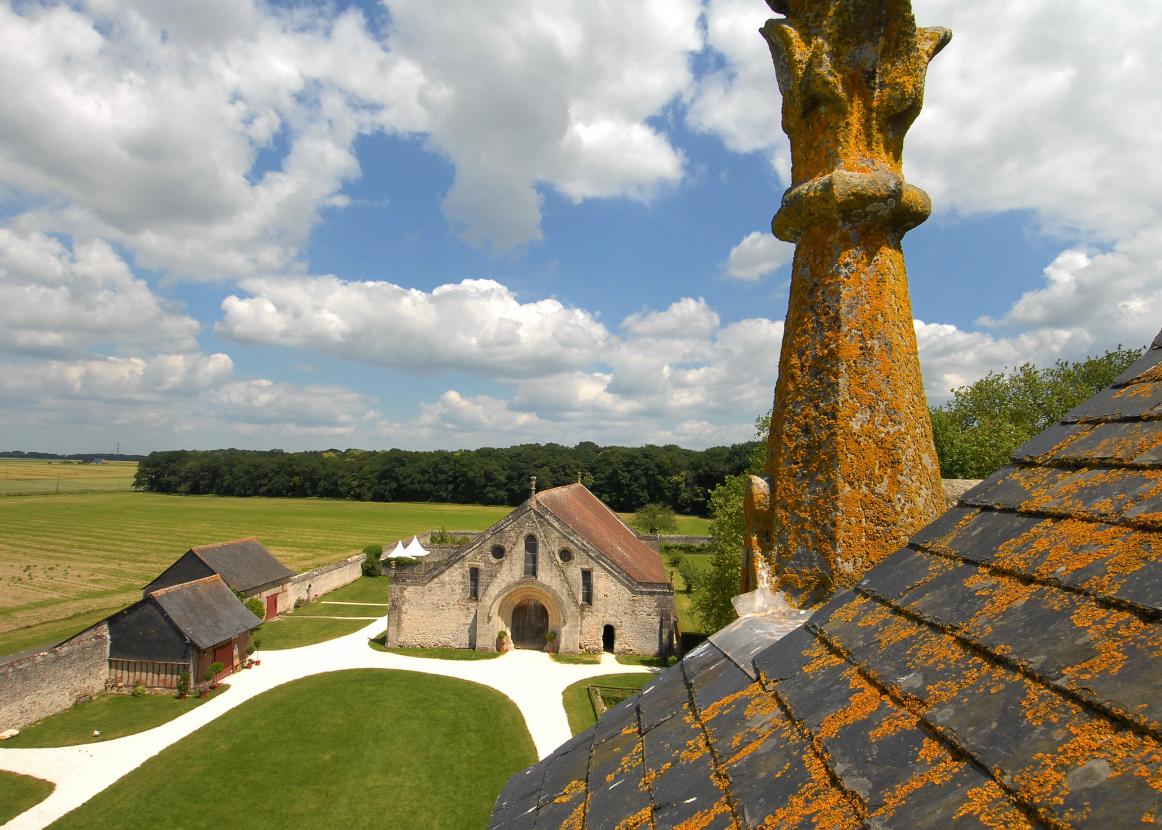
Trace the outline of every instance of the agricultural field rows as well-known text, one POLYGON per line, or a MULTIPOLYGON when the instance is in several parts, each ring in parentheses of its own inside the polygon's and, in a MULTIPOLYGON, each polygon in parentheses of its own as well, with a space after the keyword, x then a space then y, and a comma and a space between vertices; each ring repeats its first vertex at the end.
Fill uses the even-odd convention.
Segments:
POLYGON ((129 492, 138 466, 136 462, 119 461, 102 464, 88 464, 77 461, 66 461, 30 459, 0 459, 0 496, 89 492, 129 492))

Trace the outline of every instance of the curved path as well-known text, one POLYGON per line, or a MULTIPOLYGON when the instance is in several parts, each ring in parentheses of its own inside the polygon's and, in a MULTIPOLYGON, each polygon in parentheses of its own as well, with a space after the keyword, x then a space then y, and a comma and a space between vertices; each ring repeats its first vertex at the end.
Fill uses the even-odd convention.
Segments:
POLYGON ((349 669, 399 669, 445 676, 475 682, 496 689, 512 700, 522 713, 540 759, 572 736, 561 702, 562 690, 578 680, 615 671, 627 673, 648 672, 649 668, 617 664, 609 654, 598 664, 575 665, 558 663, 542 652, 514 650, 492 660, 460 661, 417 658, 376 651, 368 647, 368 639, 383 632, 386 620, 380 618, 354 633, 311 646, 262 653, 260 666, 231 675, 227 692, 165 724, 137 734, 98 743, 58 748, 0 749, 0 769, 30 775, 52 782, 57 786, 48 798, 3 826, 8 830, 38 830, 73 810, 164 749, 242 703, 274 687, 310 675, 349 669))

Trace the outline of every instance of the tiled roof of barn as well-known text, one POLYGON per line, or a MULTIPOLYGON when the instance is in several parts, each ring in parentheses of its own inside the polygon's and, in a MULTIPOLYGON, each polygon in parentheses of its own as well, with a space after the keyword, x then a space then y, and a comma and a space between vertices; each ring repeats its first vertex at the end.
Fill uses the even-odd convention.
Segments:
POLYGON ((220 576, 216 575, 161 589, 150 594, 149 598, 156 602, 184 635, 199 648, 204 649, 233 638, 260 625, 261 621, 241 603, 220 576))
POLYGON ((490 828, 776 827, 780 828, 1141 827, 1162 824, 1162 423, 1162 338, 1123 377, 1017 452, 1013 465, 986 480, 850 590, 834 597, 795 632, 776 641, 760 616, 739 619, 543 762, 512 778, 496 804, 490 828))
POLYGON ((536 495, 536 503, 545 508, 604 554, 630 576, 641 583, 668 583, 668 578, 659 553, 643 541, 611 510, 581 483, 576 483, 546 490, 536 495))
POLYGON ((195 547, 189 549, 225 580, 231 589, 244 592, 262 585, 279 582, 294 576, 294 572, 281 563, 254 537, 234 541, 195 547))

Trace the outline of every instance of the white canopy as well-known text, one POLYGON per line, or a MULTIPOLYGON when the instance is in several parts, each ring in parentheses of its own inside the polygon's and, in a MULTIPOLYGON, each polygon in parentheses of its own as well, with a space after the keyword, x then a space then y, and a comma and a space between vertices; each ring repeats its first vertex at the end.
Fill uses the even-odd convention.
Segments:
POLYGON ((398 558, 408 556, 400 540, 397 541, 394 547, 390 552, 386 554, 384 558, 398 558))
POLYGON ((426 556, 430 553, 418 541, 418 537, 413 535, 413 538, 404 549, 404 555, 414 558, 421 558, 426 556))

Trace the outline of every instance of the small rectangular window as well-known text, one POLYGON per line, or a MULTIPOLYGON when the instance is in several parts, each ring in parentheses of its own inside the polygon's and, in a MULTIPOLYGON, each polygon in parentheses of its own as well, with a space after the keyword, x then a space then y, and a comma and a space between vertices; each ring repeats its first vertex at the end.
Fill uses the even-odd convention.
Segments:
POLYGON ((479 599, 479 567, 469 567, 469 598, 474 600, 479 599))
POLYGON ((593 597, 592 574, 591 570, 581 570, 581 603, 591 605, 593 597))

